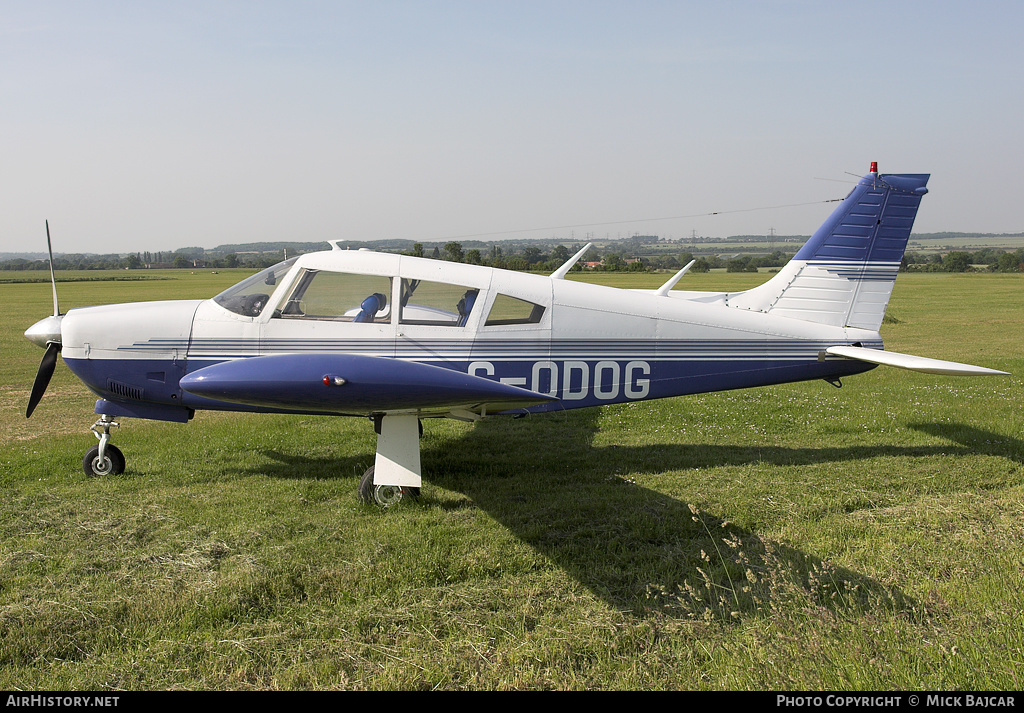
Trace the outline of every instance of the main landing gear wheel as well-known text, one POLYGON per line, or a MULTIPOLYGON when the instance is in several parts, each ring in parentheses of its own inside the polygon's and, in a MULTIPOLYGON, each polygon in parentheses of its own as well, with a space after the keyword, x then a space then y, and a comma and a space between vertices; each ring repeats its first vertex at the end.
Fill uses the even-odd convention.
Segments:
POLYGON ((418 499, 420 494, 420 488, 388 485, 374 485, 373 480, 375 467, 371 466, 361 478, 359 486, 359 496, 361 501, 368 504, 373 504, 385 508, 391 507, 397 504, 407 497, 414 501, 418 499))
POLYGON ((112 475, 117 475, 123 473, 126 465, 125 457, 117 447, 107 443, 103 459, 99 455, 100 445, 94 446, 87 451, 83 460, 83 468, 86 475, 90 477, 112 475))

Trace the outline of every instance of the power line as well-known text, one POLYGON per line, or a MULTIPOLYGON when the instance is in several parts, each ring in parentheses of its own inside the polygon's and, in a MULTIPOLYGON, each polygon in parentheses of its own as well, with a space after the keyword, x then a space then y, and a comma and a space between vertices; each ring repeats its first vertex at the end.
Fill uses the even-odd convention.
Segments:
POLYGON ((578 223, 564 225, 478 233, 457 235, 435 238, 435 240, 449 240, 487 237, 520 233, 571 229, 624 224, 684 219, 744 213, 840 202, 844 199, 839 198, 819 201, 777 205, 754 208, 719 211, 662 217, 588 223, 582 224, 578 223))

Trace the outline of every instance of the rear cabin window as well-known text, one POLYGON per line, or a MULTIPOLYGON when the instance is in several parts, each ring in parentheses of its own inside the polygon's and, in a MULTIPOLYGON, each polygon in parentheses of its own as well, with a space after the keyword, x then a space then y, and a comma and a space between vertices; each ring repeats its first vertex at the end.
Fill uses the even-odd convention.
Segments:
POLYGON ((300 277, 291 293, 275 312, 273 316, 288 319, 305 319, 365 323, 390 321, 391 277, 382 276, 308 270, 300 277))
POLYGON ((544 306, 507 295, 499 293, 495 298, 485 323, 486 326, 529 324, 536 324, 540 322, 544 312, 544 306))
POLYGON ((472 312, 479 290, 458 285, 406 278, 402 280, 399 319, 400 324, 446 326, 465 326, 472 312))

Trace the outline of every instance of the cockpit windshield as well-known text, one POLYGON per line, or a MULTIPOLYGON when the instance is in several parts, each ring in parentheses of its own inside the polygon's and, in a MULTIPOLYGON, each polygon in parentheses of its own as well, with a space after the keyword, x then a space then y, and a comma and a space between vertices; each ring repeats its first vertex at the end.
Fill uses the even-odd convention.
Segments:
POLYGON ((278 282, 288 271, 298 258, 294 257, 264 270, 242 281, 214 297, 214 301, 221 306, 237 314, 245 316, 258 316, 266 306, 278 282))

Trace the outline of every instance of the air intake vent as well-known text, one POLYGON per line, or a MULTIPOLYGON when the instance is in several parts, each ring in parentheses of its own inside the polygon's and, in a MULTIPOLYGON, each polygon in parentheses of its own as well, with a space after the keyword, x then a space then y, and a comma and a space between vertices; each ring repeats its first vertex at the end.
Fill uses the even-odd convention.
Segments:
POLYGON ((125 398, 136 400, 143 400, 144 390, 139 387, 126 384, 112 380, 108 380, 107 389, 113 394, 125 398))

